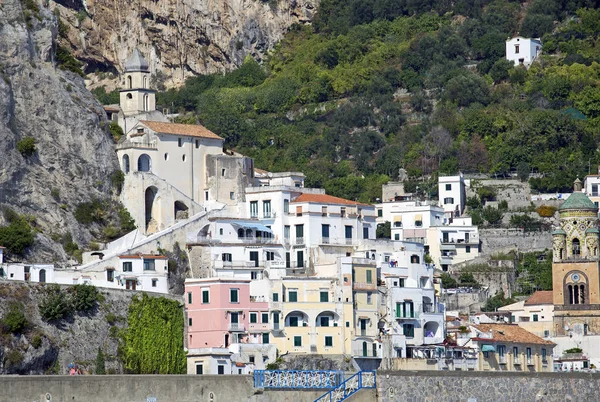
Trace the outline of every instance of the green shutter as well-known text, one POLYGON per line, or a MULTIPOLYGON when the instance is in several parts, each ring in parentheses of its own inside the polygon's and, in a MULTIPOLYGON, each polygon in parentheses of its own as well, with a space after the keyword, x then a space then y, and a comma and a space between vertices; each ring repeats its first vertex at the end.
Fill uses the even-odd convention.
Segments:
POLYGON ((368 284, 371 284, 372 282, 372 272, 371 270, 367 270, 366 273, 366 280, 368 284))
POLYGON ((323 302, 328 302, 328 295, 329 295, 328 291, 321 291, 320 294, 320 301, 323 302))
POLYGON ((203 290, 202 293, 202 303, 206 304, 209 303, 209 291, 207 290, 203 290))
POLYGON ((297 347, 301 347, 302 345, 302 337, 300 336, 294 336, 294 346, 297 347))

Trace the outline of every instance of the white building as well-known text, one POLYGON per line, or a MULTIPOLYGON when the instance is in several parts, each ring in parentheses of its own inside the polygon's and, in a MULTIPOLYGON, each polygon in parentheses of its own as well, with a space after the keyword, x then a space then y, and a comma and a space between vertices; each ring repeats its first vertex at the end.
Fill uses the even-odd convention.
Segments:
POLYGON ((54 265, 46 264, 33 264, 12 263, 8 264, 2 264, 0 267, 0 278, 9 279, 7 280, 23 281, 37 283, 53 283, 55 280, 55 272, 54 265))
POLYGON ((585 177, 583 185, 583 190, 588 197, 598 207, 600 200, 600 165, 598 168, 598 174, 588 175, 585 177))
POLYGON ((542 44, 540 38, 525 38, 519 36, 506 40, 506 60, 514 62, 514 66, 523 65, 528 67, 540 53, 542 48, 542 44))
MULTIPOLYGON (((442 208, 429 201, 403 201, 399 202, 388 202, 376 205, 378 218, 377 223, 391 222, 391 238, 395 241, 410 241, 424 244, 425 250, 435 265, 446 271, 450 265, 456 264, 473 259, 479 256, 479 235, 477 226, 472 225, 471 217, 458 217, 452 212, 448 213, 442 208)), ((459 187, 453 183, 447 183, 449 185, 459 187)))
POLYGON ((465 182, 462 174, 455 176, 441 176, 438 180, 438 184, 439 204, 444 210, 448 218, 458 217, 461 216, 465 208, 466 202, 465 182))

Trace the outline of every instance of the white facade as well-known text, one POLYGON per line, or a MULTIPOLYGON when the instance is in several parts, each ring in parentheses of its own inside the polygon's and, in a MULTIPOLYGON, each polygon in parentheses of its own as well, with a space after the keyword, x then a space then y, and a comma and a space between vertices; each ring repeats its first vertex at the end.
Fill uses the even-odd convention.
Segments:
POLYGON ((425 345, 441 344, 445 338, 445 321, 444 306, 437 300, 434 284, 434 271, 433 267, 423 262, 424 254, 423 246, 419 243, 395 242, 398 250, 381 252, 377 257, 381 272, 381 277, 385 282, 386 288, 383 292, 382 302, 385 309, 385 332, 393 341, 393 347, 396 351, 395 357, 411 357, 410 348, 425 345))
MULTIPOLYGON (((470 260, 479 256, 479 235, 477 226, 472 225, 471 217, 463 217, 449 216, 442 207, 437 206, 428 201, 402 201, 377 204, 377 222, 382 223, 389 221, 391 225, 391 238, 395 241, 411 241, 424 244, 426 253, 430 256, 434 264, 446 271, 450 265, 470 260)), ((452 189, 455 184, 450 184, 452 189)))
POLYGON ((598 206, 600 201, 600 166, 598 169, 598 174, 594 175, 587 175, 584 180, 583 189, 585 193, 596 206, 598 206))
POLYGON ((462 174, 456 176, 441 176, 438 180, 438 188, 439 204, 444 210, 449 218, 462 216, 466 203, 466 198, 465 183, 462 174))
POLYGON ((55 279, 55 273, 54 265, 44 264, 23 264, 20 263, 16 264, 2 264, 0 267, 0 278, 9 279, 7 280, 23 281, 37 283, 54 283, 55 279))
POLYGON ((506 41, 506 60, 514 62, 515 67, 519 65, 529 66, 532 62, 540 53, 542 48, 542 44, 539 38, 525 38, 517 36, 506 41))

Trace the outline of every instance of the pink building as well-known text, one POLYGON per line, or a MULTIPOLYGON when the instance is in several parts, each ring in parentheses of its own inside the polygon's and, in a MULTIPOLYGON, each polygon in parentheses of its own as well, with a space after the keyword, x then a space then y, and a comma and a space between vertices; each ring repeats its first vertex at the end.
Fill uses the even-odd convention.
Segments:
POLYGON ((208 278, 204 279, 187 279, 185 285, 185 300, 188 323, 187 334, 187 349, 218 348, 227 348, 234 344, 269 344, 270 319, 268 306, 268 302, 254 302, 250 296, 250 280, 233 278, 208 278))

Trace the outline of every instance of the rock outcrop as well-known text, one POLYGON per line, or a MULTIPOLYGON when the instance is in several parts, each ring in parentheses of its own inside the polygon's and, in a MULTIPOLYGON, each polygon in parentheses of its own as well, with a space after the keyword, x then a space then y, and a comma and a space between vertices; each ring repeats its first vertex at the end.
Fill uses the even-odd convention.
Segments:
POLYGON ((49 3, 58 8, 61 18, 68 26, 67 39, 75 56, 86 63, 86 73, 101 72, 120 72, 124 62, 134 47, 138 47, 150 62, 151 71, 166 74, 168 86, 176 85, 189 76, 230 70, 240 65, 246 56, 250 55, 260 61, 277 42, 291 24, 310 22, 316 10, 319 0, 230 0, 226 1, 204 0, 54 0, 49 3))
MULTIPOLYGON (((105 113, 93 96, 86 90, 82 76, 60 69, 54 61, 58 23, 51 10, 36 0, 3 0, 0 4, 0 156, 0 208, 9 207, 21 214, 26 214, 35 219, 36 235, 35 245, 28 254, 27 260, 41 262, 64 261, 68 259, 62 247, 56 240, 68 233, 81 245, 92 239, 91 231, 78 223, 73 214, 78 204, 95 198, 102 199, 110 198, 111 187, 110 174, 119 168, 111 137, 108 132, 105 113), (17 144, 28 136, 35 139, 35 152, 27 157, 17 149, 17 144)), ((0 213, 0 224, 6 223, 0 213)))

